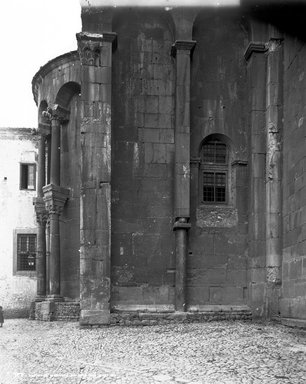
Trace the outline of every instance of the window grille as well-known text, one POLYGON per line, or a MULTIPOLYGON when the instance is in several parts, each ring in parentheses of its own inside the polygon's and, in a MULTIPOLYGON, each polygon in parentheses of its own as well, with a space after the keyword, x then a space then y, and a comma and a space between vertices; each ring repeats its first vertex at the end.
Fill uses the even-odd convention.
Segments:
POLYGON ((217 203, 226 201, 226 172, 203 172, 203 201, 206 202, 217 202, 217 203))
POLYGON ((227 155, 226 144, 223 143, 216 140, 212 141, 210 141, 204 144, 203 147, 203 159, 204 163, 226 164, 227 162, 227 155))
POLYGON ((227 199, 228 169, 228 150, 226 144, 217 139, 212 139, 203 143, 202 149, 201 166, 202 172, 201 176, 202 182, 201 181, 202 189, 202 203, 226 203, 227 199))
POLYGON ((36 271, 36 234, 17 234, 17 271, 36 271))

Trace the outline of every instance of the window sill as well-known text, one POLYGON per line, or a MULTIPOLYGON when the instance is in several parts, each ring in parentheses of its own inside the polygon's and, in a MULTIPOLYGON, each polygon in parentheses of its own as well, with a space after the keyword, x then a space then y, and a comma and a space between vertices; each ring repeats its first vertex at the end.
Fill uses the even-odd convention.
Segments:
POLYGON ((16 271, 14 275, 15 276, 23 277, 36 278, 37 276, 37 272, 35 271, 16 271))

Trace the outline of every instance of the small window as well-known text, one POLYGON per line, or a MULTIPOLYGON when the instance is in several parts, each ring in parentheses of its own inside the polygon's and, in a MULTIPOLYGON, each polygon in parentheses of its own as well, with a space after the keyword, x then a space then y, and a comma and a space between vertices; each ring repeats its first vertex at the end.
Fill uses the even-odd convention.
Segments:
POLYGON ((36 188, 36 164, 21 164, 20 167, 20 189, 25 190, 35 190, 36 188))
POLYGON ((201 188, 201 201, 204 203, 218 204, 227 202, 228 184, 228 152, 227 145, 220 140, 214 138, 204 142, 202 146, 201 157, 201 178, 200 182, 201 188))
POLYGON ((36 234, 17 234, 17 271, 36 271, 36 234))
POLYGON ((226 172, 203 172, 203 202, 213 202, 222 203, 226 202, 226 172))

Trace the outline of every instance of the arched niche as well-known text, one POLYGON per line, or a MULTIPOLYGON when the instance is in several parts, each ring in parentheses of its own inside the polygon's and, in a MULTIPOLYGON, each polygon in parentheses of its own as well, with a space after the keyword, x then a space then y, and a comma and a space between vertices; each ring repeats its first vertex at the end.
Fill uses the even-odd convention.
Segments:
POLYGON ((68 297, 74 300, 79 298, 79 239, 80 233, 79 229, 80 221, 80 171, 81 146, 80 133, 80 96, 81 86, 76 82, 66 82, 59 90, 55 99, 54 103, 69 111, 69 120, 61 125, 60 152, 60 162, 61 166, 60 173, 60 185, 70 190, 69 200, 65 204, 61 217, 61 226, 60 231, 61 241, 60 245, 61 249, 61 291, 64 297, 68 297))
POLYGON ((208 142, 213 140, 217 140, 225 144, 228 148, 228 150, 234 154, 235 153, 234 146, 233 142, 232 142, 231 138, 226 135, 218 133, 214 133, 207 135, 200 143, 198 147, 198 155, 199 157, 204 144, 208 142))
POLYGON ((79 84, 75 82, 67 82, 62 86, 58 92, 55 100, 55 104, 57 104, 66 109, 69 110, 71 100, 75 95, 79 95, 81 91, 81 89, 80 84, 79 84))

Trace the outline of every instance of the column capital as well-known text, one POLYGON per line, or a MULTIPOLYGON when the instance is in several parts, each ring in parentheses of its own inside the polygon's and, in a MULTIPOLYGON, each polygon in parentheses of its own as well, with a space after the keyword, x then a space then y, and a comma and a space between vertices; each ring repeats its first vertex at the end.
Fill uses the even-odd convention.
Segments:
POLYGON ((270 39, 266 45, 269 53, 272 52, 276 51, 282 46, 283 38, 270 38, 270 39))
POLYGON ((101 48, 107 43, 111 43, 113 50, 116 49, 117 39, 117 34, 113 32, 106 32, 101 34, 85 32, 81 32, 76 34, 78 44, 78 48, 81 62, 82 65, 97 66, 101 66, 101 62, 100 58, 101 52, 101 48))
POLYGON ((254 52, 261 53, 265 53, 268 49, 267 44, 264 42, 255 42, 251 41, 245 51, 244 56, 245 60, 248 61, 254 52))
POLYGON ((47 124, 48 120, 51 122, 53 121, 51 120, 56 120, 60 122, 60 123, 64 123, 68 121, 69 121, 69 119, 70 111, 63 107, 58 104, 54 104, 53 106, 48 108, 46 112, 45 110, 43 113, 44 120, 43 124, 47 124))
POLYGON ((176 55, 178 50, 179 51, 187 51, 191 54, 196 44, 196 41, 192 40, 176 40, 174 44, 172 45, 171 50, 171 54, 174 58, 176 55))
POLYGON ((45 224, 47 221, 48 217, 48 213, 46 209, 44 199, 41 197, 36 197, 34 198, 33 199, 33 204, 35 207, 36 219, 39 224, 45 224))
POLYGON ((69 193, 70 193, 69 189, 64 188, 53 184, 49 184, 43 187, 43 194, 44 194, 43 198, 45 205, 46 210, 51 214, 56 214, 60 215, 66 202, 69 197, 69 193))

